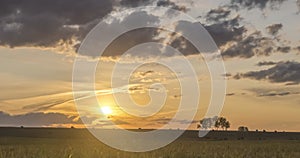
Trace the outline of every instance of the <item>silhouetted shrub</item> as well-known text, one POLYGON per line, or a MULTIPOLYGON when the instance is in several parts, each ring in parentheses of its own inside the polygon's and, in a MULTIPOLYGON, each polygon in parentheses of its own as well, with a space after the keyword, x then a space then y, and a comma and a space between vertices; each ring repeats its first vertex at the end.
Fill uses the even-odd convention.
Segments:
POLYGON ((248 132, 249 131, 248 128, 249 127, 241 126, 239 128, 238 126, 238 131, 243 132, 248 132))

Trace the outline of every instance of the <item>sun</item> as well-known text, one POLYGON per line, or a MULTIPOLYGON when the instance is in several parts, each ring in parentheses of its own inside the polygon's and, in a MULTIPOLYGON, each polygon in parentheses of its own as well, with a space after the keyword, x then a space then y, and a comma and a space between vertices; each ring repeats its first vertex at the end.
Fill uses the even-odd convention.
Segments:
POLYGON ((108 106, 103 106, 102 105, 101 110, 104 115, 108 115, 112 114, 112 109, 108 106))

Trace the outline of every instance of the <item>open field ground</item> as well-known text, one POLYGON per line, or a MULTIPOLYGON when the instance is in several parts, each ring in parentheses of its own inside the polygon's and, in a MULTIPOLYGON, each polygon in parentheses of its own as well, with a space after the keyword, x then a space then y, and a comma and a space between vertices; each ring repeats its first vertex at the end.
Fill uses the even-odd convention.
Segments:
POLYGON ((245 133, 237 132, 219 132, 217 131, 211 132, 204 138, 197 138, 197 131, 188 131, 184 133, 184 135, 171 144, 161 149, 144 153, 134 153, 119 151, 109 147, 100 142, 85 130, 79 129, 42 129, 0 128, 0 158, 85 158, 112 158, 116 157, 151 158, 187 157, 212 158, 210 157, 251 158, 259 157, 257 158, 295 158, 300 157, 300 133, 277 133, 249 132, 245 133))

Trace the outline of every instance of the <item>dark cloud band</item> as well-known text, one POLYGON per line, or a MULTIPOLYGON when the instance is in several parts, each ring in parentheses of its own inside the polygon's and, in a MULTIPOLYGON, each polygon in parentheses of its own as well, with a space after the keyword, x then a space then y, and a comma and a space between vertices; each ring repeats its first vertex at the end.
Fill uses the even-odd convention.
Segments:
POLYGON ((53 0, 4 0, 0 2, 0 17, 1 21, 0 26, 0 45, 6 45, 11 47, 22 46, 34 46, 51 47, 57 44, 59 41, 68 42, 75 36, 79 36, 83 32, 79 29, 84 25, 92 21, 103 17, 113 10, 113 2, 109 0, 94 0, 76 1, 76 3, 72 0, 62 0, 64 1, 57 0, 51 1, 53 0))
POLYGON ((268 80, 272 82, 281 83, 288 83, 299 84, 300 82, 300 63, 292 61, 287 61, 289 62, 280 62, 278 63, 274 66, 268 69, 259 71, 253 71, 236 75, 235 77, 236 79, 245 78, 249 78, 259 80, 268 80))

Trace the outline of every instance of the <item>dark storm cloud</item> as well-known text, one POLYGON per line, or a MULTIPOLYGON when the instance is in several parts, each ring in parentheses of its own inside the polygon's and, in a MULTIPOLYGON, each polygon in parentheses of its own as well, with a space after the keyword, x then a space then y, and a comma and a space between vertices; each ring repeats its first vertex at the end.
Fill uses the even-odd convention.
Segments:
MULTIPOLYGON (((258 8, 261 10, 268 8, 275 10, 273 9, 277 9, 283 4, 281 3, 285 2, 289 0, 231 0, 231 2, 228 6, 233 9, 249 9, 247 10, 258 8)), ((298 12, 296 13, 300 13, 300 0, 293 1, 293 2, 298 8, 298 12)))
POLYGON ((286 82, 298 84, 300 83, 300 63, 292 61, 289 61, 285 62, 280 62, 278 63, 274 66, 268 69, 259 71, 253 71, 236 75, 235 78, 236 79, 245 78, 249 78, 259 80, 267 80, 273 82, 280 83, 284 83, 286 82))
POLYGON ((233 18, 228 20, 224 20, 214 23, 210 25, 204 25, 204 26, 213 38, 219 47, 224 45, 230 42, 238 41, 242 40, 243 34, 247 31, 245 27, 240 25, 239 23, 241 19, 239 16, 237 16, 233 18))
MULTIPOLYGON (((132 48, 137 45, 149 42, 158 42, 158 40, 154 38, 154 37, 158 35, 157 31, 159 30, 155 28, 144 28, 142 29, 138 29, 131 31, 127 32, 120 36, 109 45, 106 49, 103 54, 103 56, 120 56, 131 48, 132 48)), ((146 54, 134 54, 137 55, 143 56, 146 54)), ((95 54, 96 57, 99 54, 95 54)), ((150 55, 151 57, 151 54, 147 54, 150 55)))
MULTIPOLYGON (((159 40, 154 38, 158 35, 158 29, 156 28, 152 28, 148 27, 150 28, 143 28, 137 29, 124 33, 118 37, 112 42, 110 43, 103 53, 103 56, 120 56, 128 50, 133 47, 143 43, 150 42, 156 42, 159 40)), ((139 11, 141 12, 135 12, 127 16, 122 20, 115 20, 108 24, 102 27, 102 31, 106 34, 102 36, 111 36, 109 35, 113 33, 111 32, 122 30, 122 27, 126 27, 129 26, 134 23, 138 23, 141 25, 145 25, 145 26, 149 23, 157 23, 159 22, 159 18, 155 16, 151 15, 144 11, 139 11)), ((82 55, 94 57, 98 57, 99 56, 99 52, 82 52, 86 54, 80 54, 82 55)))
POLYGON ((277 47, 277 51, 280 52, 285 53, 289 53, 290 52, 292 48, 290 46, 286 46, 284 47, 277 47))
POLYGON ((212 9, 207 13, 206 18, 209 21, 219 21, 226 18, 230 15, 231 11, 226 8, 222 7, 220 7, 216 9, 212 9))
MULTIPOLYGON (((5 0, 0 2, 0 16, 1 20, 0 27, 0 45, 4 45, 12 47, 22 46, 51 47, 55 47, 61 43, 68 43, 76 48, 80 45, 75 45, 72 40, 77 40, 81 41, 89 31, 92 28, 98 23, 100 19, 112 11, 117 2, 110 0, 88 0, 75 3, 71 0, 60 1, 38 0, 20 1, 22 0, 5 0)), ((136 30, 126 33, 113 42, 105 51, 104 55, 111 56, 118 56, 130 48, 136 45, 147 42, 158 42, 159 40, 154 38, 159 30, 152 28, 145 28, 147 29, 136 30)), ((218 45, 222 45, 229 41, 240 39, 242 33, 246 30, 242 27, 237 26, 239 18, 237 17, 232 19, 219 21, 213 24, 205 26, 216 41, 218 45)), ((180 6, 171 1, 136 0, 132 1, 127 0, 123 0, 118 3, 122 6, 128 6, 132 7, 136 6, 147 5, 154 3, 158 6, 168 7, 179 10, 185 11, 187 9, 183 6, 180 6)), ((181 48, 182 41, 186 41, 184 38, 180 37, 171 42, 171 46, 175 47, 187 55, 199 52, 190 43, 186 42, 187 48, 181 48)), ((160 21, 154 16, 148 15, 144 13, 138 13, 141 15, 130 15, 124 20, 131 21, 127 19, 135 17, 147 22, 154 23, 160 21)), ((212 10, 208 13, 211 18, 215 15, 215 19, 228 16, 229 12, 220 8, 212 10)), ((99 54, 82 54, 94 57, 99 54)), ((120 26, 124 24, 120 22, 114 24, 120 26)), ((106 26, 111 28, 111 25, 106 26)))
POLYGON ((235 41, 235 43, 230 47, 222 52, 222 55, 225 57, 235 57, 248 58, 252 57, 256 55, 269 55, 271 52, 272 54, 273 48, 272 49, 273 44, 272 39, 265 37, 262 36, 261 32, 257 31, 257 32, 251 34, 247 36, 240 41, 235 41))
MULTIPOLYGON (((105 51, 103 55, 106 56, 117 56, 121 55, 128 50, 136 45, 148 42, 154 42, 163 43, 164 38, 157 38, 160 33, 165 32, 171 36, 172 36, 172 40, 169 41, 168 44, 180 52, 185 55, 190 55, 199 53, 195 46, 185 38, 182 36, 177 37, 178 34, 159 29, 153 28, 145 28, 143 29, 139 29, 128 32, 122 35, 112 42, 105 51)), ((208 31, 219 47, 223 46, 227 44, 243 40, 243 36, 247 31, 245 27, 240 25, 241 18, 239 16, 235 16, 235 17, 223 19, 219 17, 219 20, 214 22, 210 24, 204 24, 205 29, 208 31)), ((134 19, 134 20, 139 19, 148 23, 150 22, 152 23, 159 22, 158 18, 152 15, 150 15, 145 12, 143 13, 135 13, 135 15, 129 15, 128 19, 124 19, 124 21, 119 21, 113 24, 107 26, 110 30, 114 25, 119 26, 123 26, 123 23, 130 23, 129 20, 134 19), (135 16, 136 18, 132 18, 135 16)), ((186 21, 179 21, 176 26, 175 30, 184 34, 189 34, 193 32, 198 30, 199 23, 194 23, 186 21)), ((211 11, 210 15, 217 13, 223 11, 211 11)), ((168 56, 172 56, 173 54, 166 53, 162 55, 168 56)), ((146 55, 155 55, 154 50, 152 53, 146 55)), ((89 54, 89 56, 95 56, 90 54, 89 54)), ((96 57, 99 54, 95 54, 96 57)), ((239 56, 240 54, 235 55, 239 56)))
MULTIPOLYGON (((265 37, 261 31, 255 31, 250 33, 245 26, 241 25, 243 20, 238 14, 236 17, 232 18, 230 7, 225 5, 215 9, 211 9, 205 16, 207 23, 208 24, 204 24, 206 28, 214 39, 216 43, 219 47, 221 51, 223 57, 228 58, 238 57, 243 58, 250 58, 254 56, 261 56, 259 55, 267 56, 274 52, 289 53, 292 47, 288 46, 283 47, 279 46, 280 39, 276 37, 277 41, 269 37, 265 37)), ((232 0, 232 4, 239 4, 243 6, 253 7, 264 6, 269 2, 256 1, 250 0, 242 1, 238 0, 236 1, 232 0)), ((267 32, 272 36, 276 36, 282 28, 284 26, 281 24, 274 24, 266 27, 267 32)), ((273 2, 272 3, 276 1, 269 0, 273 2)))
POLYGON ((184 12, 187 11, 187 8, 184 6, 177 5, 177 4, 169 0, 159 0, 156 5, 159 7, 170 7, 170 8, 175 10, 184 11, 184 12))
POLYGON ((269 34, 274 36, 278 34, 279 30, 281 30, 283 26, 282 24, 274 24, 266 27, 267 31, 269 34))
POLYGON ((168 7, 172 9, 183 11, 185 11, 188 9, 184 6, 183 6, 176 4, 176 3, 169 0, 121 0, 120 3, 122 6, 129 7, 137 7, 151 5, 155 5, 161 7, 168 7))
POLYGON ((0 17, 1 21, 0 26, 0 44, 12 47, 21 46, 34 46, 51 47, 55 45, 60 41, 67 42, 75 35, 80 33, 77 28, 92 21, 103 17, 113 10, 113 3, 109 0, 92 0, 76 1, 76 3, 72 0, 25 0, 2 0, 0 3, 0 17))
POLYGON ((231 7, 234 8, 242 8, 251 9, 255 8, 264 9, 268 6, 270 6, 272 8, 279 6, 285 1, 287 0, 231 0, 231 7))
POLYGON ((259 66, 265 66, 276 65, 277 63, 278 62, 268 61, 263 61, 261 62, 260 62, 256 65, 259 66))
POLYGON ((64 114, 58 113, 32 113, 17 115, 11 115, 4 112, 0 111, 0 121, 1 119, 0 125, 3 126, 22 126, 20 125, 27 126, 50 126, 56 124, 76 124, 80 123, 76 118, 75 116, 68 116, 64 114))
POLYGON ((232 17, 230 16, 231 12, 228 8, 224 7, 218 7, 220 8, 212 9, 206 14, 205 18, 208 24, 203 24, 204 26, 211 35, 219 47, 224 45, 233 41, 238 41, 242 39, 243 34, 247 31, 245 27, 240 25, 240 23, 242 19, 239 15, 232 17))
POLYGON ((137 7, 139 6, 148 5, 154 2, 154 0, 121 0, 120 3, 122 5, 126 7, 137 7))
MULTIPOLYGON (((225 7, 220 7, 216 9, 211 9, 205 16, 207 23, 203 24, 205 28, 210 34, 218 46, 221 50, 222 56, 228 58, 237 57, 244 58, 248 58, 261 55, 267 56, 276 51, 285 53, 289 52, 288 48, 280 47, 279 46, 277 50, 273 48, 277 46, 273 39, 268 37, 264 37, 261 31, 256 31, 253 33, 249 33, 245 26, 241 25, 242 18, 238 15, 234 17, 231 16, 230 11, 225 7)), ((186 55, 194 54, 200 52, 188 41, 182 37, 177 37, 172 41, 170 45, 186 55)), ((188 27, 193 28, 194 23, 186 22, 179 22, 177 26, 176 31, 180 32, 184 32, 184 28, 188 27)), ((280 27, 276 25, 269 29, 272 29, 272 33, 276 34, 276 30, 278 32, 279 28, 280 27)), ((189 29, 188 32, 192 33, 194 29, 189 29)))
MULTIPOLYGON (((226 16, 227 18, 220 18, 219 16, 215 15, 221 13, 223 17, 224 17, 223 12, 219 8, 217 12, 217 10, 213 10, 209 11, 207 21, 211 21, 211 23, 202 24, 212 37, 217 45, 217 46, 221 47, 229 43, 242 40, 243 36, 243 35, 246 31, 245 27, 240 25, 239 23, 241 19, 239 16, 236 16, 231 18, 226 16), (215 17, 213 21, 209 20, 213 17, 215 17), (218 17, 218 19, 215 18, 218 17)), ((180 51, 182 54, 187 55, 195 54, 199 53, 199 52, 193 44, 183 37, 181 36, 175 38, 170 42, 170 46, 180 51)), ((193 31, 197 31, 199 30, 198 25, 199 27, 199 23, 194 23, 186 21, 179 21, 176 27, 176 32, 180 32, 184 34, 193 34, 193 31)), ((176 37, 177 34, 174 33, 170 35, 176 37)), ((202 50, 205 51, 212 51, 210 50, 202 50)))
MULTIPOLYGON (((112 11, 115 7, 134 7, 146 5, 154 5, 166 7, 183 11, 186 11, 187 8, 169 0, 123 0, 119 1, 115 0, 89 0, 81 1, 63 0, 64 1, 56 0, 52 1, 48 0, 30 0, 26 1, 20 0, 4 0, 0 2, 0 45, 13 47, 22 46, 45 47, 55 47, 61 44, 67 44, 77 49, 85 36, 101 19, 112 11)), ((241 25, 242 18, 238 15, 233 17, 230 10, 226 7, 220 7, 211 10, 205 14, 206 23, 203 25, 211 35, 219 47, 222 48, 222 54, 226 57, 241 57, 248 58, 257 55, 267 55, 274 51, 270 39, 263 37, 259 30, 255 33, 248 35, 249 34, 245 26, 241 25), (226 48, 221 47, 226 46, 226 48)), ((148 42, 163 42, 163 39, 157 39, 157 36, 161 30, 154 28, 147 28, 130 31, 124 34, 112 42, 104 52, 103 56, 119 56, 136 45, 148 42)), ((159 23, 159 18, 144 12, 130 14, 122 21, 115 21, 111 24, 107 24, 107 28, 117 29, 133 21, 149 23, 159 23)), ((177 37, 170 42, 170 45, 181 52, 185 55, 191 55, 199 52, 188 40, 182 37, 177 37)), ((257 6, 260 2, 252 2, 248 1, 235 1, 234 4, 257 6)), ((273 26, 269 28, 271 34, 275 34, 279 31, 278 27, 273 26)), ((84 52, 86 56, 97 57, 99 54, 84 52)), ((175 31, 182 31, 181 24, 184 22, 180 22, 175 31)), ((277 51, 285 52, 287 51, 279 46, 277 51)), ((193 25, 191 22, 189 32, 192 32, 193 25)), ((166 53, 165 55, 171 55, 166 53)))
POLYGON ((152 4, 155 3, 159 6, 169 7, 175 9, 183 10, 185 7, 176 5, 174 2, 168 1, 140 0, 123 0, 119 1, 115 0, 85 0, 81 1, 67 0, 2 0, 0 3, 0 45, 12 47, 24 46, 43 47, 54 47, 58 45, 66 43, 69 45, 74 46, 75 44, 74 40, 78 40, 81 41, 85 36, 102 18, 110 13, 116 7, 134 7, 152 4))
MULTIPOLYGON (((177 37, 178 34, 155 28, 145 28, 143 29, 137 29, 126 33, 122 35, 112 42, 105 51, 103 55, 106 56, 119 56, 131 48, 139 44, 148 42, 152 42, 163 43, 165 39, 157 36, 163 32, 171 35, 173 40, 169 40, 168 44, 179 51, 185 55, 189 55, 199 53, 195 46, 182 36, 177 37)), ((238 41, 242 39, 242 35, 246 30, 244 27, 239 25, 240 17, 236 15, 236 17, 224 19, 209 25, 203 25, 213 37, 218 46, 223 46, 229 42, 238 41)), ((149 14, 145 12, 137 12, 127 16, 124 20, 120 21, 116 21, 106 26, 108 30, 118 29, 118 27, 126 25, 137 21, 140 23, 158 23, 159 21, 158 17, 149 14)), ((176 26, 175 30, 184 34, 189 34, 199 30, 199 23, 194 23, 186 21, 179 21, 176 26)), ((154 51, 145 55, 154 55, 162 52, 158 51, 154 51)), ((90 56, 96 56, 99 54, 83 54, 90 56)), ((170 56, 175 55, 166 53, 165 52, 164 56, 170 56)), ((144 54, 140 56, 144 56, 144 54)))
MULTIPOLYGON (((235 17, 231 18, 231 10, 224 6, 216 9, 213 9, 208 12, 206 16, 206 20, 213 23, 209 25, 206 24, 205 27, 209 32, 214 39, 216 43, 220 48, 223 56, 229 58, 234 57, 249 58, 258 55, 270 55, 273 51, 274 43, 272 39, 264 36, 259 30, 253 33, 249 33, 245 26, 241 25, 242 18, 238 15, 235 17), (226 45, 230 44, 224 48, 221 47, 226 45)), ((279 30, 281 25, 275 25, 269 27, 270 32, 275 35, 279 30)))

